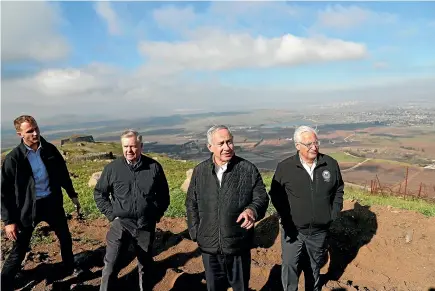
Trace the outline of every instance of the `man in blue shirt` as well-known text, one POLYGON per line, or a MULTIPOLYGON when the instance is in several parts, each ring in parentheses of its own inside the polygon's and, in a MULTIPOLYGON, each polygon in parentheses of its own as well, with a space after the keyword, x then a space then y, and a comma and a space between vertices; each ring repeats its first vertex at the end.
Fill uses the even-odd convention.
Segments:
POLYGON ((64 188, 79 211, 80 205, 77 194, 74 189, 65 161, 55 146, 41 137, 39 128, 34 118, 27 115, 22 115, 14 120, 14 125, 18 134, 21 138, 21 143, 6 156, 1 169, 1 218, 5 225, 5 235, 14 242, 12 249, 2 268, 1 279, 2 290, 13 290, 15 277, 28 250, 33 230, 39 222, 46 221, 54 231, 60 242, 62 259, 67 275, 74 272, 74 259, 72 249, 72 241, 63 207, 63 196, 61 188, 64 188))

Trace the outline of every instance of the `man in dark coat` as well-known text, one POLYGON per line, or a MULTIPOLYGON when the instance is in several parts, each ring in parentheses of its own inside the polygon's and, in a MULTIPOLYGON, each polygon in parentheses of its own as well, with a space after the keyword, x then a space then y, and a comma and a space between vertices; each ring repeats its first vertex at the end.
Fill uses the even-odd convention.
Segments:
POLYGON ((1 274, 1 280, 2 290, 13 290, 15 277, 21 267, 22 262, 28 249, 33 230, 39 222, 46 221, 54 231, 60 242, 61 254, 66 274, 74 273, 74 261, 72 249, 72 240, 63 206, 63 196, 61 188, 64 188, 79 211, 80 205, 77 194, 74 189, 65 161, 55 146, 40 136, 40 132, 37 122, 31 115, 21 115, 14 120, 14 125, 18 134, 21 138, 21 143, 10 152, 6 156, 1 169, 1 218, 5 225, 5 235, 14 242, 10 253, 4 264, 1 274))
POLYGON ((250 272, 251 248, 254 235, 254 223, 264 217, 268 206, 269 200, 262 178, 257 168, 250 162, 235 155, 233 137, 228 127, 221 125, 211 127, 207 133, 208 147, 212 154, 210 158, 202 162, 194 168, 188 190, 186 201, 187 216, 189 233, 192 240, 197 242, 202 254, 206 277, 207 287, 209 291, 227 290, 229 284, 235 291, 248 291, 250 272))
POLYGON ((123 252, 130 243, 134 245, 138 261, 139 283, 140 290, 151 290, 152 256, 151 252, 155 234, 156 223, 160 220, 170 203, 169 188, 162 166, 156 161, 142 154, 142 136, 133 130, 127 130, 121 136, 123 156, 108 164, 104 169, 94 191, 94 197, 98 208, 108 219, 111 223, 107 236, 107 244, 100 290, 123 290, 121 286, 116 288, 114 284, 120 269, 119 261, 126 252, 123 252))
POLYGON ((294 132, 294 140, 297 150, 296 154, 280 162, 275 172, 269 194, 273 205, 276 209, 281 219, 282 265, 282 280, 284 291, 293 291, 298 290, 298 283, 302 265, 301 260, 303 253, 307 253, 312 272, 304 277, 314 277, 314 286, 306 286, 307 290, 313 289, 317 291, 321 291, 320 271, 327 254, 327 241, 328 231, 332 221, 336 219, 343 206, 344 185, 338 163, 330 156, 319 153, 319 141, 315 130, 306 126, 301 126, 294 132))

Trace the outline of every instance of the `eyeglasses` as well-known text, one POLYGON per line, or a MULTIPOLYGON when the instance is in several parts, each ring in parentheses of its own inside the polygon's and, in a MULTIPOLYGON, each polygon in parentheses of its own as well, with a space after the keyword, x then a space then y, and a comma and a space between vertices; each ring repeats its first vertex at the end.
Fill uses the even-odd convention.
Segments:
POLYGON ((307 148, 311 148, 312 146, 319 147, 320 143, 320 141, 315 141, 307 144, 300 142, 298 142, 298 143, 303 145, 307 147, 307 148))

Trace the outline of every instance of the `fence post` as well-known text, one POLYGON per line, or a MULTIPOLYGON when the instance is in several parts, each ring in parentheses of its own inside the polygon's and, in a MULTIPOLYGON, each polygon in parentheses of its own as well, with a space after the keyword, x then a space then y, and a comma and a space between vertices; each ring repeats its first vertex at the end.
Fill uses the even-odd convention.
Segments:
POLYGON ((408 175, 409 167, 406 167, 406 172, 405 181, 405 185, 404 194, 406 198, 407 192, 407 187, 408 179, 408 175))

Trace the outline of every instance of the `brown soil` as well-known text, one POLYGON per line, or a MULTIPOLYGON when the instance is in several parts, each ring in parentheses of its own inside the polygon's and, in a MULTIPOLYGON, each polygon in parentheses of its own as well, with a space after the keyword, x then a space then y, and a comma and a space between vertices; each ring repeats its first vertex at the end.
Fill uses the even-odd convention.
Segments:
MULTIPOLYGON (((346 201, 340 217, 331 228, 329 260, 322 269, 322 273, 329 271, 329 278, 323 290, 428 290, 435 287, 435 218, 427 218, 415 212, 398 210, 390 207, 365 207, 351 201, 346 201)), ((37 231, 40 235, 46 233, 54 242, 45 241, 34 246, 27 259, 17 287, 22 288, 27 285, 23 290, 43 290, 47 287, 52 290, 94 290, 98 290, 103 262, 105 240, 108 224, 106 220, 80 221, 71 218, 70 227, 74 241, 74 251, 77 260, 83 268, 89 270, 80 279, 68 277, 62 279, 57 267, 60 260, 58 244, 49 228, 41 224, 37 231)), ((175 219, 165 218, 157 225, 153 274, 155 290, 206 290, 201 257, 196 244, 189 239, 184 218, 175 219)), ((250 285, 253 290, 281 290, 280 281, 281 249, 278 222, 275 216, 270 216, 257 223, 255 246, 252 250, 252 264, 250 285)), ((136 262, 125 256, 124 268, 119 275, 120 290, 137 290, 137 275, 136 262)), ((5 240, 2 235, 2 259, 10 247, 10 242, 5 240)), ((303 291, 304 282, 302 274, 300 286, 303 291)))

